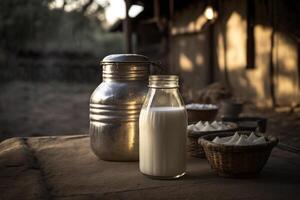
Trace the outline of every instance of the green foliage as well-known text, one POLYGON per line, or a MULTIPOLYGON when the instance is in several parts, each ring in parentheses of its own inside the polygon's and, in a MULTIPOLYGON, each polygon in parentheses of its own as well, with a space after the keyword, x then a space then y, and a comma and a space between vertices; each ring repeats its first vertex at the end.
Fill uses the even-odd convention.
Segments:
POLYGON ((46 0, 0 0, 0 45, 7 49, 17 49, 22 47, 27 41, 35 38, 36 34, 46 26, 49 18, 48 1, 46 0))
MULTIPOLYGON (((74 81, 98 81, 99 77, 99 65, 98 61, 109 54, 122 52, 122 34, 117 34, 107 33, 103 31, 99 18, 103 9, 100 4, 95 12, 90 10, 93 6, 88 7, 86 3, 82 5, 83 7, 70 12, 65 12, 63 8, 49 9, 48 5, 52 0, 0 0, 0 81, 22 80, 41 81, 53 80, 74 81)), ((69 3, 74 0, 67 0, 64 2, 69 3)), ((90 2, 95 3, 96 0, 91 0, 90 2)))
MULTIPOLYGON (((20 50, 43 51, 88 51, 98 54, 102 51, 100 54, 106 54, 110 52, 120 52, 122 48, 122 40, 120 35, 104 33, 100 21, 95 17, 86 15, 86 13, 79 9, 71 12, 66 12, 62 9, 56 9, 50 10, 48 7, 49 2, 54 0, 0 0, 0 48, 12 52, 16 52, 20 50)), ((103 8, 99 7, 100 12, 103 12, 103 8)))

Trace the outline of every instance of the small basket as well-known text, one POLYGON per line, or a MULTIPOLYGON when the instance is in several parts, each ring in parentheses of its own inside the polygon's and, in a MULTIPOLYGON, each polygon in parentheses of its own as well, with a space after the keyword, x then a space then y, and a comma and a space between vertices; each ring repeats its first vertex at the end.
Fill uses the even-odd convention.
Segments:
POLYGON ((237 126, 235 123, 229 122, 223 122, 226 124, 230 126, 232 128, 224 130, 208 131, 202 131, 191 133, 193 132, 188 132, 188 151, 190 155, 190 156, 200 158, 205 158, 205 154, 204 150, 201 145, 198 144, 198 139, 201 137, 212 134, 221 133, 225 131, 227 132, 230 131, 235 131, 237 130, 237 126))
MULTIPOLYGON (((266 163, 274 146, 278 143, 278 139, 272 136, 265 136, 267 140, 267 144, 263 144, 248 146, 238 146, 219 144, 213 143, 212 140, 217 136, 221 137, 230 136, 234 134, 234 132, 223 133, 208 135, 204 136, 199 139, 199 142, 204 149, 207 158, 213 170, 219 174, 217 175, 228 177, 249 178, 253 177, 259 174, 262 169, 266 163)), ((240 132, 241 134, 250 135, 250 132, 240 132)))
POLYGON ((203 109, 195 109, 187 108, 188 120, 189 124, 198 122, 199 121, 211 121, 215 120, 216 117, 218 113, 218 107, 216 106, 215 108, 203 109))

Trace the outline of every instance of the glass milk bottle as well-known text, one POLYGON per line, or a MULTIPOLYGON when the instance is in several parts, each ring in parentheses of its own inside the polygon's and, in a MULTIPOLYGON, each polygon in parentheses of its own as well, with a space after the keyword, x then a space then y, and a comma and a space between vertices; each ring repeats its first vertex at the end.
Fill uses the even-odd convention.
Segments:
POLYGON ((178 89, 178 76, 172 75, 154 75, 149 77, 149 89, 140 114, 139 121, 139 166, 142 173, 152 178, 165 179, 175 179, 184 175, 186 170, 186 143, 187 121, 187 113, 181 96, 178 89))

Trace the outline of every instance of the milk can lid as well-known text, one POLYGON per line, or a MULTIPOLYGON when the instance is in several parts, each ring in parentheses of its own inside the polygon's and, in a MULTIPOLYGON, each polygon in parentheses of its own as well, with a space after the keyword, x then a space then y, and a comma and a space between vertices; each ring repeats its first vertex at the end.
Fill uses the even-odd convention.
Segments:
POLYGON ((148 57, 142 55, 136 54, 112 54, 107 56, 100 62, 103 63, 148 63, 150 62, 148 58, 148 57))

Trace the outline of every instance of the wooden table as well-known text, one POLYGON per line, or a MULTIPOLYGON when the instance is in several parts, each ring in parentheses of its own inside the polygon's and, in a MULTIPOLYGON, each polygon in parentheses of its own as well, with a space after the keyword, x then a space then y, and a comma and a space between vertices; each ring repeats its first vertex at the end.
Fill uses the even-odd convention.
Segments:
POLYGON ((179 180, 152 180, 139 173, 137 162, 107 162, 99 160, 91 151, 89 144, 89 137, 85 135, 75 136, 41 137, 33 138, 14 138, 3 141, 0 145, 0 198, 5 200, 12 199, 50 199, 71 200, 114 199, 234 199, 295 199, 300 197, 300 155, 275 148, 267 164, 259 177, 254 179, 231 179, 219 177, 211 171, 207 160, 190 158, 187 167, 187 175, 179 180))

